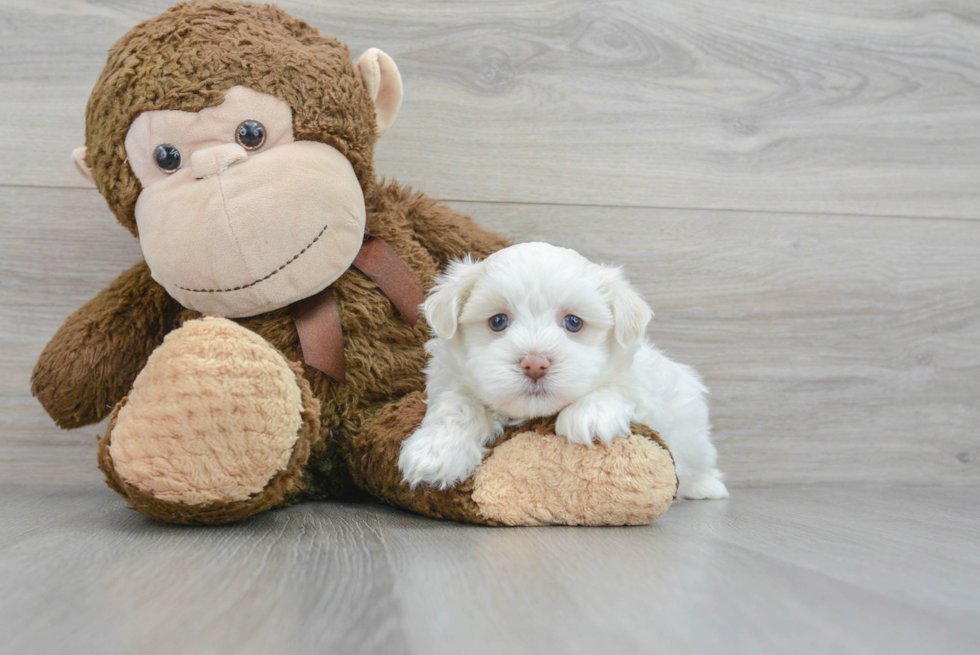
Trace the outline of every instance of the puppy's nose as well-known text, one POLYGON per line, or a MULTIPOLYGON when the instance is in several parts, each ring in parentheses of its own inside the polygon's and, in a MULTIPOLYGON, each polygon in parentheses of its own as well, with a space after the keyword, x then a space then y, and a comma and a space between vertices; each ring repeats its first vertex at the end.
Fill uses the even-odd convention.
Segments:
POLYGON ((546 375, 550 364, 549 359, 541 355, 534 354, 524 356, 520 362, 522 368, 525 375, 535 381, 539 380, 546 375))
POLYGON ((203 149, 193 153, 190 160, 190 168, 195 179, 204 179, 220 172, 233 165, 246 159, 247 151, 235 142, 203 149))

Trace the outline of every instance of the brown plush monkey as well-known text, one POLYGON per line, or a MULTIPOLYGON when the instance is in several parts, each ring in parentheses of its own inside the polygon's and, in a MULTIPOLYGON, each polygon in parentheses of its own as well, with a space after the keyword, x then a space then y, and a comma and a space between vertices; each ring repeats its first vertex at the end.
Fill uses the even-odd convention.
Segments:
POLYGON ((398 449, 423 416, 424 321, 416 315, 423 291, 450 258, 491 253, 508 243, 436 202, 394 183, 378 183, 373 167, 373 144, 397 116, 403 90, 397 68, 389 56, 373 48, 352 63, 347 47, 273 6, 207 1, 183 3, 135 27, 113 47, 87 107, 86 147, 74 151, 75 163, 97 186, 121 224, 138 237, 146 260, 129 270, 69 318, 40 356, 32 380, 33 392, 60 427, 73 428, 111 418, 99 445, 99 463, 110 485, 140 512, 173 523, 218 523, 239 520, 272 507, 364 489, 389 502, 433 516, 493 524, 571 523, 612 524, 648 522, 667 509, 676 487, 672 461, 654 434, 637 426, 635 435, 608 449, 572 446, 552 435, 547 420, 513 431, 495 447, 473 479, 449 491, 407 488, 397 474, 398 449))

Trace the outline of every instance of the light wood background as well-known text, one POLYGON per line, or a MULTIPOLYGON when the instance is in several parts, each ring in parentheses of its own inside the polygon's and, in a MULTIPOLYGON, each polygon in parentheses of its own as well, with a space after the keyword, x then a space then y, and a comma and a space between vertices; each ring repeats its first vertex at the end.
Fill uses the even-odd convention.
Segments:
MULTIPOLYGON (((371 45, 385 49, 400 65, 407 95, 398 121, 379 146, 377 170, 439 197, 488 226, 523 240, 540 239, 574 247, 593 258, 622 264, 659 313, 649 334, 674 357, 699 367, 711 389, 719 461, 733 487, 799 484, 870 483, 959 486, 980 484, 980 58, 980 6, 972 0, 865 0, 855 3, 814 0, 561 1, 397 3, 339 0, 280 3, 285 9, 349 43, 356 55, 371 45)), ((5 0, 0 6, 0 465, 4 480, 97 484, 93 428, 60 433, 29 394, 29 372, 41 348, 66 316, 139 256, 138 245, 113 220, 100 196, 77 175, 67 155, 82 142, 84 106, 110 45, 137 21, 162 11, 170 1, 5 0)))

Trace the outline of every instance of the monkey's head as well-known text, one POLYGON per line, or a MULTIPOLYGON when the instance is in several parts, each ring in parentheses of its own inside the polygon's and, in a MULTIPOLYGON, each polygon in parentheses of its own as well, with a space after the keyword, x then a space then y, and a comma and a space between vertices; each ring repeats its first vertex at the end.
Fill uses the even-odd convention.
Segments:
POLYGON ((184 306, 206 313, 231 317, 248 316, 275 309, 316 293, 335 281, 351 264, 363 241, 366 212, 364 197, 375 184, 372 161, 375 139, 393 123, 402 99, 401 79, 393 60, 377 49, 368 50, 353 64, 347 46, 272 6, 212 0, 182 3, 135 27, 115 44, 87 105, 86 146, 72 153, 80 172, 92 179, 121 223, 137 236, 154 279, 184 306))

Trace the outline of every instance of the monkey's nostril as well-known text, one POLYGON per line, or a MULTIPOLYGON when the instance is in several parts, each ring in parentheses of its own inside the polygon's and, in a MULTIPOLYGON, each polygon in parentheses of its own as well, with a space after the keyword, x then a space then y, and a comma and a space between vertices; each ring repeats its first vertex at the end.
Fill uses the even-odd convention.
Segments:
POLYGON ((247 158, 247 151, 236 143, 231 143, 204 149, 191 154, 190 163, 193 176, 197 179, 204 179, 214 175, 247 158))

